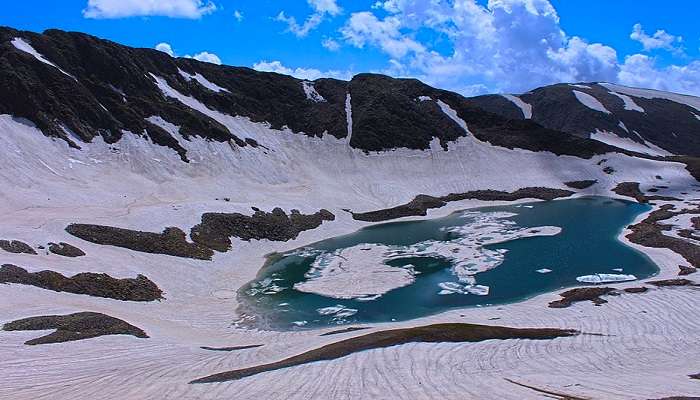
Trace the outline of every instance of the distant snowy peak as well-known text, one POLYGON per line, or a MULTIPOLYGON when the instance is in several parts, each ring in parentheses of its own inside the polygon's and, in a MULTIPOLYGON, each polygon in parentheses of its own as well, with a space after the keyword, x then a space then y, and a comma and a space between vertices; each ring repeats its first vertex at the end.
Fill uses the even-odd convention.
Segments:
POLYGON ((590 138, 627 150, 656 155, 681 154, 700 156, 700 98, 661 91, 633 88, 607 83, 578 83, 574 84, 558 84, 539 88, 518 96, 480 96, 469 99, 478 106, 488 111, 510 118, 527 119, 527 113, 522 104, 528 105, 532 120, 548 128, 582 137, 590 138))

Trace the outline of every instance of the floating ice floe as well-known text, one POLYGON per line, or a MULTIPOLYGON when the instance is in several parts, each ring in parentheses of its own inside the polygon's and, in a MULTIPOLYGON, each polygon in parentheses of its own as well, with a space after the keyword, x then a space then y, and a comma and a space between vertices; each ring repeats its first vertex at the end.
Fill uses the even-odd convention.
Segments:
POLYGON ((597 273, 599 274, 586 275, 577 277, 576 280, 583 283, 590 283, 594 284, 615 282, 619 282, 632 281, 637 279, 636 275, 622 274, 613 274, 597 273))
POLYGON ((543 268, 541 269, 536 270, 536 272, 543 274, 549 273, 553 271, 551 269, 543 268))
POLYGON ((438 293, 439 295, 460 294, 471 294, 475 295, 484 296, 488 295, 490 289, 488 286, 480 285, 461 284, 456 282, 442 282, 437 285, 442 289, 438 293))
POLYGON ((617 272, 621 272, 624 270, 621 268, 615 268, 611 270, 617 272))
POLYGON ((304 320, 303 320, 301 321, 293 321, 292 324, 296 326, 304 326, 309 322, 304 320))
POLYGON ((321 308, 316 310, 318 314, 325 316, 332 316, 332 321, 342 321, 346 318, 354 315, 359 311, 356 309, 349 308, 343 305, 337 304, 339 305, 321 308))

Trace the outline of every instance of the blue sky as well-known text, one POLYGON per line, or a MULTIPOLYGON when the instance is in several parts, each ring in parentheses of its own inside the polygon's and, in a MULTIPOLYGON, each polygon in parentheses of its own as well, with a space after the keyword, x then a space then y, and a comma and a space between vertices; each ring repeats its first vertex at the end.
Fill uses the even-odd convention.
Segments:
POLYGON ((325 76, 347 78, 358 72, 379 72, 402 77, 416 77, 434 85, 469 94, 489 92, 519 92, 558 81, 603 80, 696 94, 700 94, 700 31, 695 20, 700 13, 700 2, 689 0, 670 3, 661 1, 603 0, 396 0, 380 1, 350 0, 252 0, 26 0, 5 2, 0 24, 33 31, 55 28, 85 32, 132 46, 151 47, 167 42, 178 56, 196 56, 203 52, 211 53, 225 64, 247 66, 291 74, 310 79, 325 76))

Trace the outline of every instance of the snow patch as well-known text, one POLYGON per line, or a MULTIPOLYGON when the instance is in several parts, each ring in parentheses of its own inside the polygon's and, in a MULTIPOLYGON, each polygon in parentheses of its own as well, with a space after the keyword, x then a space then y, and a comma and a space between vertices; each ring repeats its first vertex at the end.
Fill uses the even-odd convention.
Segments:
POLYGON ((611 112, 605 108, 603 104, 594 97, 586 93, 576 90, 572 91, 580 103, 589 108, 606 114, 611 114, 611 112))
POLYGON ((531 119, 532 115, 532 106, 529 104, 524 102, 523 100, 516 96, 508 94, 501 95, 512 102, 521 109, 522 112, 525 119, 531 119))
POLYGON ((460 118, 455 110, 441 100, 438 100, 437 102, 442 111, 455 122, 470 135, 473 135, 469 130, 467 125, 465 121, 460 118))
POLYGON ((593 89, 589 86, 580 84, 569 84, 569 86, 585 89, 593 89))
POLYGON ((19 50, 31 55, 39 61, 46 64, 51 66, 59 70, 59 71, 77 81, 75 77, 65 71, 49 60, 36 50, 28 43, 24 39, 20 38, 15 38, 10 41, 12 45, 19 50))
POLYGON ((591 139, 599 141, 619 148, 650 155, 657 156, 666 156, 673 154, 645 140, 643 144, 635 141, 629 138, 621 137, 613 133, 605 131, 595 130, 597 131, 591 134, 591 139))
POLYGON ((353 123, 352 117, 351 96, 349 92, 346 96, 345 109, 346 114, 347 130, 347 136, 346 140, 348 144, 349 144, 352 137, 352 133, 353 123))
POLYGON ((192 75, 178 68, 178 72, 185 80, 190 81, 195 80, 201 85, 210 90, 218 93, 223 92, 230 92, 229 90, 218 85, 208 80, 202 75, 200 73, 196 73, 192 75))
POLYGON ((645 111, 642 107, 636 104, 632 98, 626 95, 612 91, 609 91, 609 93, 621 99, 624 103, 624 108, 625 110, 641 112, 644 113, 645 111))
POLYGON ((417 100, 422 102, 423 101, 430 101, 433 99, 429 96, 419 96, 417 99, 417 100))
POLYGON ((313 82, 307 81, 302 81, 301 84, 307 99, 316 102, 326 102, 326 99, 316 91, 313 82))

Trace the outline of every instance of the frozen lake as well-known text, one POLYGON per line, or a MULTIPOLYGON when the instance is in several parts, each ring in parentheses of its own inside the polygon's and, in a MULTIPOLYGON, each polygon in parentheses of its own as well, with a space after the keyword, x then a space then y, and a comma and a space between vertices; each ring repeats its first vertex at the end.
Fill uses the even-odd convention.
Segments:
POLYGON ((298 250, 271 256, 255 280, 239 290, 242 311, 259 326, 276 329, 295 329, 354 323, 383 322, 416 318, 459 307, 482 306, 515 302, 541 293, 583 284, 579 278, 592 275, 612 279, 619 276, 621 280, 643 279, 659 271, 648 257, 619 241, 617 235, 640 214, 650 208, 646 205, 601 197, 587 197, 574 199, 505 206, 487 207, 456 212, 444 218, 374 225, 351 234, 328 239, 298 250))

